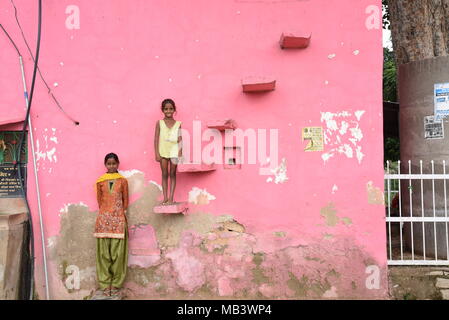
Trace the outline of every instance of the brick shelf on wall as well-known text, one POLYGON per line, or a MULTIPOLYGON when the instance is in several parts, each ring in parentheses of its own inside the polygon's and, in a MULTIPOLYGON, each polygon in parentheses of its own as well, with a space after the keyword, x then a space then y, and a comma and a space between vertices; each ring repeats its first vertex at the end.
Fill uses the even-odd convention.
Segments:
POLYGON ((210 128, 216 129, 222 131, 226 130, 227 129, 234 129, 237 127, 235 121, 231 119, 226 119, 224 120, 212 120, 207 122, 207 127, 210 128))
POLYGON ((275 90, 276 83, 276 79, 272 77, 248 77, 242 80, 242 84, 243 92, 247 93, 260 92, 264 92, 271 91, 275 90))
POLYGON ((302 49, 307 48, 310 44, 311 38, 311 34, 309 37, 305 37, 297 35, 290 33, 283 33, 281 34, 280 43, 280 47, 283 49, 302 49))
POLYGON ((194 164, 186 163, 184 164, 179 164, 177 168, 178 172, 205 172, 212 171, 216 170, 215 165, 214 163, 210 164, 200 163, 202 164, 194 164))
POLYGON ((175 202, 175 203, 168 205, 159 205, 154 207, 153 209, 154 213, 163 214, 186 214, 188 211, 188 203, 186 202, 175 202))

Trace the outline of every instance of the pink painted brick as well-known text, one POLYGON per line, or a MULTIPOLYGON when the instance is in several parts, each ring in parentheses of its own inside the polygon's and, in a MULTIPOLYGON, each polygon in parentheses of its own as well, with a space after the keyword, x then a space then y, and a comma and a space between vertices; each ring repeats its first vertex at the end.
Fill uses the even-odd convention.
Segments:
POLYGON ((178 213, 186 214, 188 210, 188 203, 186 202, 176 202, 176 203, 169 205, 163 205, 155 206, 153 210, 154 210, 154 213, 169 214, 180 214, 178 213))

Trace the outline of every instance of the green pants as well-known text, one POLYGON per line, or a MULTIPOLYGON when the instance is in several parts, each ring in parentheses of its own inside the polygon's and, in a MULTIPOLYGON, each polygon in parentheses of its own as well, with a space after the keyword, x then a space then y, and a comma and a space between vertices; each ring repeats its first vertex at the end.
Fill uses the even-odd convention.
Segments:
POLYGON ((96 261, 97 278, 100 288, 103 290, 110 286, 118 288, 121 288, 126 276, 128 259, 128 234, 125 230, 125 239, 101 238, 97 238, 96 243, 97 248, 96 261))

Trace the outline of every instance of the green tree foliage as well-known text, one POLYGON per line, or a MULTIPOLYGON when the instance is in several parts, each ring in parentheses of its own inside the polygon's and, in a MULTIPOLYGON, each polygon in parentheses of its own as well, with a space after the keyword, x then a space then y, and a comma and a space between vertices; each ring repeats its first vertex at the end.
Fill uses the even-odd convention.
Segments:
POLYGON ((400 160, 400 148, 399 139, 395 137, 387 137, 385 138, 384 139, 384 163, 388 160, 394 162, 400 160))
POLYGON ((394 51, 390 51, 386 48, 384 48, 384 55, 383 78, 383 101, 398 102, 397 95, 397 69, 394 55, 394 51))

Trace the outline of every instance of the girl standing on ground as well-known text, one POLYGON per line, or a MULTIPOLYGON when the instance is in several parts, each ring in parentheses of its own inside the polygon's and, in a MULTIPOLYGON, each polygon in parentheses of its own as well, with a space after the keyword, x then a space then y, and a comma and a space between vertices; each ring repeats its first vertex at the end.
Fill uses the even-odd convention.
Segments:
POLYGON ((176 185, 176 169, 182 158, 181 135, 181 121, 176 121, 173 117, 174 113, 176 113, 176 107, 175 102, 171 99, 162 100, 161 109, 164 114, 164 119, 157 121, 155 130, 154 143, 156 161, 160 162, 160 165, 162 173, 162 186, 164 198, 161 203, 162 205, 174 203, 173 199, 176 185), (168 180, 170 177, 170 193, 168 196, 168 180))
POLYGON ((128 256, 128 238, 126 212, 128 207, 128 184, 126 179, 118 173, 119 160, 117 154, 110 153, 105 156, 104 162, 107 172, 98 179, 96 183, 97 199, 99 207, 98 215, 96 220, 94 237, 96 237, 96 262, 97 278, 100 288, 106 296, 119 296, 121 288, 126 276, 128 256))

